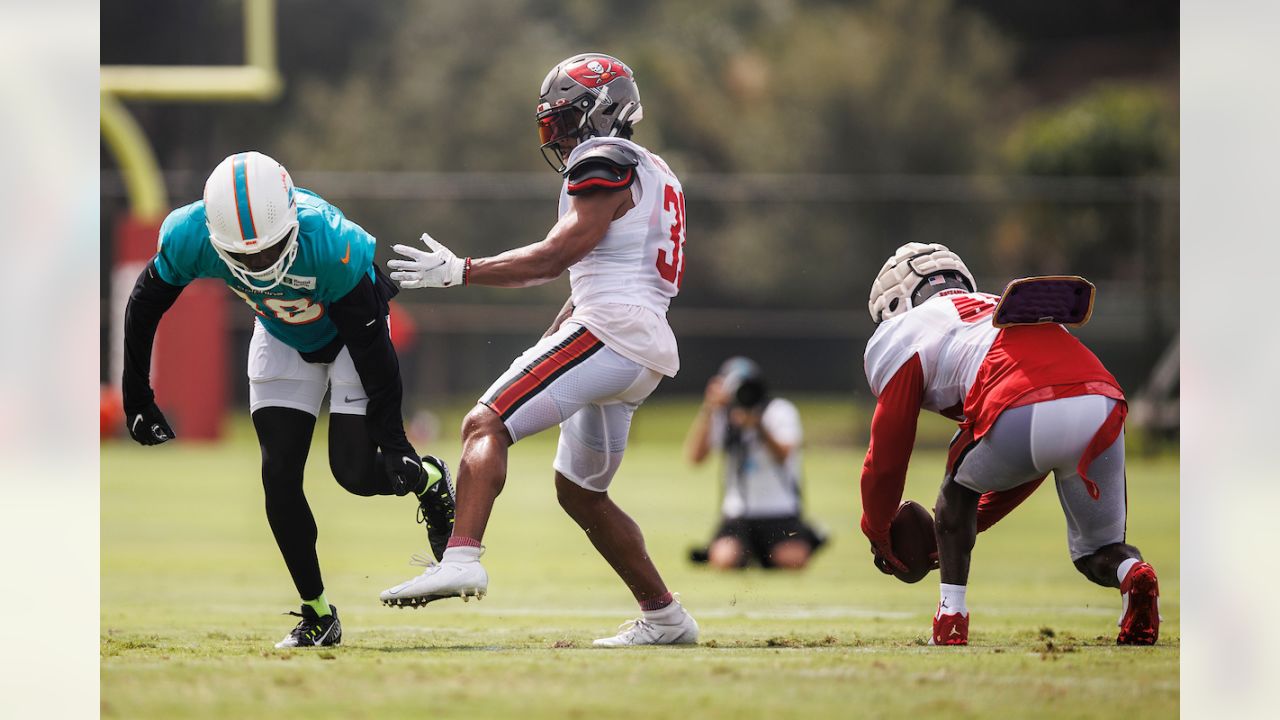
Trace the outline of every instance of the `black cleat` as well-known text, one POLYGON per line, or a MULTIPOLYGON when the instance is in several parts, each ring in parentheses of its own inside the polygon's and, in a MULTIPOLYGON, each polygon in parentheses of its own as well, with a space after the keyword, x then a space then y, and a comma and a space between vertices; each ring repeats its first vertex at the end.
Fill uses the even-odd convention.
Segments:
POLYGON ((293 630, 282 640, 275 645, 276 648, 331 646, 341 644, 342 629, 335 606, 330 605, 331 615, 320 617, 310 605, 302 604, 300 613, 289 612, 285 614, 302 618, 293 630))
POLYGON ((419 502, 417 521, 426 525, 430 548, 436 559, 441 560, 452 533, 455 517, 455 496, 449 468, 444 461, 434 456, 429 455, 421 457, 424 465, 430 464, 440 471, 441 477, 418 494, 419 502))

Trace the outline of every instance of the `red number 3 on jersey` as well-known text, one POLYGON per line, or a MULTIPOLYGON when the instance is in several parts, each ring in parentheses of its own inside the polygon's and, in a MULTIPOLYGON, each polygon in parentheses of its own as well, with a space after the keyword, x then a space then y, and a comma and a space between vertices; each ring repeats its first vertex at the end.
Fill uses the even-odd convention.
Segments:
POLYGON ((662 278, 680 288, 684 272, 684 264, 681 259, 685 236, 684 226, 685 222, 685 212, 683 192, 677 193, 672 185, 666 185, 664 189, 664 210, 670 211, 674 210, 674 221, 670 228, 670 238, 673 244, 672 252, 668 253, 664 248, 658 251, 656 266, 662 278))

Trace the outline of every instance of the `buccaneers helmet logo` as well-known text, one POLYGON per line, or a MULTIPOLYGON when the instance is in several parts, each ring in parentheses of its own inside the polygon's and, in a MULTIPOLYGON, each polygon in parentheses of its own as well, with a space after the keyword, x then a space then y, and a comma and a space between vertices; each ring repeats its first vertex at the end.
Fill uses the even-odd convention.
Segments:
POLYGON ((606 58, 598 58, 585 61, 567 69, 566 73, 577 82, 588 88, 597 88, 606 84, 619 77, 631 77, 631 71, 619 61, 606 58))

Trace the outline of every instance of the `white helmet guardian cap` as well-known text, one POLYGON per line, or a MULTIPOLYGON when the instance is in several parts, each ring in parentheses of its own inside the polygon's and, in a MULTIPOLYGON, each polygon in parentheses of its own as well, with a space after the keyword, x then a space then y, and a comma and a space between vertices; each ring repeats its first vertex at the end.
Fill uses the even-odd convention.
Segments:
POLYGON ((298 252, 298 224, 293 182, 286 169, 275 160, 259 152, 251 151, 230 155, 216 167, 206 182, 204 197, 208 228, 212 245, 235 277, 253 289, 264 290, 273 288, 284 279, 298 252))
POLYGON ((976 290, 976 284, 971 273, 960 258, 945 246, 937 243, 926 244, 912 242, 899 247, 893 256, 886 261, 872 286, 868 306, 873 322, 878 323, 905 312, 933 294, 920 292, 929 282, 930 276, 942 275, 937 284, 941 286, 949 284, 955 288, 965 284, 970 292, 976 290))

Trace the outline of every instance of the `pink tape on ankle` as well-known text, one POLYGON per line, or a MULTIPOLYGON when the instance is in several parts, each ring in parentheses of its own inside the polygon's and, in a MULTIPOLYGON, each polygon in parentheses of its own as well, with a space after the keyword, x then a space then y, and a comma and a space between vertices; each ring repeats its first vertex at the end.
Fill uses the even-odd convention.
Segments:
POLYGON ((481 542, 473 538, 454 535, 449 540, 447 544, 447 548, 458 547, 481 547, 481 542))
POLYGON ((659 610, 668 606, 673 602, 673 596, 671 592, 668 592, 659 597, 647 600, 639 601, 639 606, 642 611, 652 611, 659 610))

